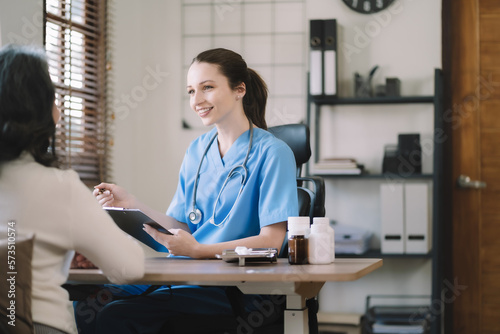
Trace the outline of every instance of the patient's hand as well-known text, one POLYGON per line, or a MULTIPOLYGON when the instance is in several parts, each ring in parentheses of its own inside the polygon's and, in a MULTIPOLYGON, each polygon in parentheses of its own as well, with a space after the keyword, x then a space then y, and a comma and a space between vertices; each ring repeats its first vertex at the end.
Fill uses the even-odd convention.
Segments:
POLYGON ((94 187, 93 195, 94 195, 101 206, 117 207, 128 208, 135 208, 135 197, 130 194, 123 188, 117 185, 108 183, 102 183, 94 187))
POLYGON ((83 255, 77 252, 76 252, 71 264, 71 269, 96 269, 97 267, 83 255))

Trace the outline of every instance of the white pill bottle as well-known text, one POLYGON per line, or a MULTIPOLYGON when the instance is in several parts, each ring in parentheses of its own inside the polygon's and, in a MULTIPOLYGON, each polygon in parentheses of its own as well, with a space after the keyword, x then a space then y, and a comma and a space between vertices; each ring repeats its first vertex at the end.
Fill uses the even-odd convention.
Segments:
POLYGON ((311 232, 309 236, 308 251, 308 262, 311 264, 329 264, 333 262, 335 258, 334 231, 329 222, 329 218, 325 217, 314 217, 311 227, 311 232))

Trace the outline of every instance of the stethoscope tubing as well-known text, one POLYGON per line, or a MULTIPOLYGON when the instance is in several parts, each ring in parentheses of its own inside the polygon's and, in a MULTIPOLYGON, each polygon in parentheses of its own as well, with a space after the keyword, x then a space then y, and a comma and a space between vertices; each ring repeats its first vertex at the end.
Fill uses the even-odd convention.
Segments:
MULTIPOLYGON (((227 183, 233 174, 236 169, 241 168, 245 171, 242 179, 242 183, 235 202, 237 201, 242 191, 247 179, 248 174, 248 170, 246 166, 253 143, 253 125, 251 121, 249 121, 250 125, 250 137, 247 151, 246 155, 242 164, 234 166, 229 172, 220 190, 216 200, 214 204, 214 211, 212 216, 209 220, 209 222, 216 226, 222 225, 230 215, 234 207, 234 204, 227 216, 223 219, 221 223, 217 224, 215 222, 215 213, 217 202, 219 201, 221 194, 227 183)), ((197 170, 195 179, 193 195, 192 200, 192 211, 188 215, 188 219, 194 224, 198 224, 201 220, 202 213, 196 206, 196 196, 197 192, 198 182, 203 161, 218 133, 216 132, 212 137, 206 147, 200 160, 197 170)))

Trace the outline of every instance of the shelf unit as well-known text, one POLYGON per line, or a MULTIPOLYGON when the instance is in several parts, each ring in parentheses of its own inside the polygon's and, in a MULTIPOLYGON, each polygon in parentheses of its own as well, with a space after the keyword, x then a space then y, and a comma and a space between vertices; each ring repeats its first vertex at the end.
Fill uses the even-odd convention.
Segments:
POLYGON ((335 174, 335 175, 324 173, 316 173, 313 175, 320 176, 325 178, 329 178, 348 179, 350 178, 354 179, 358 178, 367 179, 391 179, 397 177, 398 179, 411 180, 425 179, 430 180, 434 179, 434 174, 424 174, 404 176, 389 174, 373 174, 365 173, 357 175, 358 174, 335 174))
POLYGON ((336 254, 336 258, 432 258, 432 251, 428 253, 424 254, 382 254, 380 249, 371 249, 366 252, 362 254, 336 254))
POLYGON ((399 97, 378 97, 356 98, 346 98, 324 97, 311 97, 312 101, 317 105, 348 105, 371 104, 393 104, 416 103, 434 103, 434 96, 401 96, 399 97))
MULTIPOLYGON (((307 117, 307 124, 313 129, 314 143, 314 159, 319 158, 319 122, 321 106, 348 105, 371 105, 394 104, 432 104, 434 109, 434 125, 433 140, 434 144, 433 159, 433 174, 413 175, 406 177, 396 176, 405 180, 425 179, 432 180, 432 250, 427 254, 383 254, 378 250, 369 250, 366 254, 356 255, 339 254, 338 257, 349 257, 353 258, 360 257, 395 258, 428 258, 432 261, 431 306, 433 320, 431 324, 431 334, 441 334, 441 326, 444 313, 444 304, 441 294, 443 290, 443 267, 444 261, 442 249, 443 223, 443 160, 443 106, 442 97, 443 93, 442 82, 442 72, 439 68, 434 70, 434 95, 430 96, 375 97, 367 98, 342 98, 323 96, 308 96, 307 117), (311 116, 313 116, 314 124, 311 124, 311 116)), ((385 179, 391 175, 377 174, 344 175, 314 174, 326 178, 362 180, 371 179, 385 179)))

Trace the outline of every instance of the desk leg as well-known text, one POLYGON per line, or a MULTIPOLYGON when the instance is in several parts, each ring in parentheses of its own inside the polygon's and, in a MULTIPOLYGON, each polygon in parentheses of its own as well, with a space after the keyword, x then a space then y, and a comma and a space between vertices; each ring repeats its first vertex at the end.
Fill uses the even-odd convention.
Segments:
POLYGON ((305 298, 297 295, 286 295, 286 308, 284 316, 284 334, 309 334, 308 319, 308 310, 307 310, 305 298))

